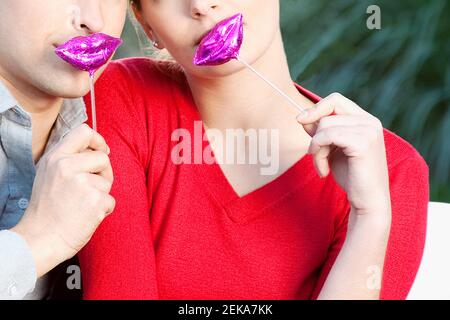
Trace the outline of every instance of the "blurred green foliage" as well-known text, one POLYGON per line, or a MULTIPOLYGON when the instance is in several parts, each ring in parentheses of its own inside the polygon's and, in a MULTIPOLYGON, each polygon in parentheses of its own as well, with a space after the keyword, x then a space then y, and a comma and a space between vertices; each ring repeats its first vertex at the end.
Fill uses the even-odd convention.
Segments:
MULTIPOLYGON (((450 5, 450 1, 444 0, 427 1, 423 0, 376 1, 358 0, 281 0, 281 21, 286 50, 293 78, 304 86, 322 96, 337 91, 352 99, 382 120, 384 126, 410 142, 425 158, 430 168, 431 188, 431 200, 436 201, 450 202, 450 5), (368 30, 366 23, 370 15, 366 11, 372 3, 381 7, 381 30, 368 30)), ((125 44, 115 57, 121 57, 142 55, 133 26, 128 20, 124 33, 125 44)))

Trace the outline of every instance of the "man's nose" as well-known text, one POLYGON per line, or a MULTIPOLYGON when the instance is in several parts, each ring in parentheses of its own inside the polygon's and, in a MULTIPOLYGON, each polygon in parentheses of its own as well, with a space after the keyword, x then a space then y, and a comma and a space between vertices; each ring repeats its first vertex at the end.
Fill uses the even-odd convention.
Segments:
POLYGON ((102 31, 105 25, 103 15, 101 2, 103 0, 79 0, 75 2, 78 4, 74 6, 74 11, 73 14, 77 15, 73 21, 74 27, 78 30, 83 31, 90 34, 100 32, 102 31))

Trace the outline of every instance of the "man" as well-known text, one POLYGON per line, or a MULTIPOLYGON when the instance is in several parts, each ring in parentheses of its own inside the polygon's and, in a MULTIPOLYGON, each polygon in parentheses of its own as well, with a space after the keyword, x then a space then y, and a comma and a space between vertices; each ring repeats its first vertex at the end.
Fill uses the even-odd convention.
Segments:
POLYGON ((0 231, 0 299, 43 298, 48 297, 50 283, 45 275, 62 262, 74 256, 88 241, 104 217, 114 209, 114 200, 109 194, 113 179, 112 171, 108 156, 110 150, 102 137, 83 124, 86 120, 85 106, 81 98, 89 89, 87 73, 75 69, 58 58, 54 53, 55 47, 76 36, 86 36, 93 33, 102 32, 116 37, 120 36, 125 20, 127 0, 1 0, 0 5, 0 231))

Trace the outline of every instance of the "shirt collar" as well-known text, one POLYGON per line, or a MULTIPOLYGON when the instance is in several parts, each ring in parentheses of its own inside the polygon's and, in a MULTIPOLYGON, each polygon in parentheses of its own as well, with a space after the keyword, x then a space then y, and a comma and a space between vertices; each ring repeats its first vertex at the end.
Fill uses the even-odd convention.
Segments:
MULTIPOLYGON (((84 102, 82 98, 76 98, 74 99, 64 99, 58 118, 62 121, 64 126, 68 127, 68 129, 72 129, 83 123, 87 120, 87 115, 84 102)), ((25 113, 27 113, 20 106, 18 102, 7 88, 1 80, 0 82, 0 114, 4 113, 9 110, 14 108, 18 108, 25 113)))
POLYGON ((13 108, 18 105, 17 101, 6 87, 2 81, 0 81, 0 114, 5 112, 10 109, 13 108))
POLYGON ((65 99, 61 108, 59 115, 59 117, 62 121, 69 129, 73 129, 86 121, 88 117, 87 118, 86 108, 85 104, 82 98, 78 98, 74 99, 65 99))

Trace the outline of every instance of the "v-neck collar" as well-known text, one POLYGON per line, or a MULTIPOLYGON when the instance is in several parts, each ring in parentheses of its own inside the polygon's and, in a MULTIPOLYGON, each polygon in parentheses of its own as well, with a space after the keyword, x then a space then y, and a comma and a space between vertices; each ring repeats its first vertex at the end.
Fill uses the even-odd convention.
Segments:
MULTIPOLYGON (((316 178, 312 155, 306 154, 296 162, 287 170, 275 179, 243 196, 238 195, 224 174, 220 166, 216 161, 211 164, 204 163, 191 165, 195 168, 196 176, 200 182, 204 184, 207 190, 218 204, 222 207, 230 219, 235 223, 240 224, 244 224, 268 212, 281 201, 296 191, 309 183, 311 179, 316 178)), ((192 111, 191 118, 195 121, 200 121, 202 125, 202 137, 205 135, 206 129, 196 106, 190 90, 187 89, 188 99, 185 100, 188 105, 188 110, 192 111)), ((322 99, 313 93, 296 84, 295 85, 298 91, 315 103, 322 99)), ((206 138, 203 142, 202 150, 210 146, 209 140, 206 138)))

